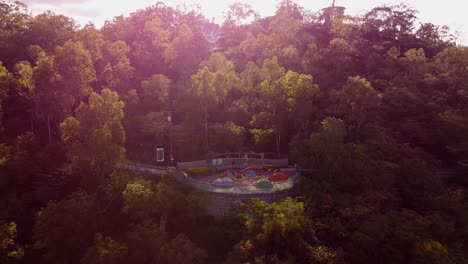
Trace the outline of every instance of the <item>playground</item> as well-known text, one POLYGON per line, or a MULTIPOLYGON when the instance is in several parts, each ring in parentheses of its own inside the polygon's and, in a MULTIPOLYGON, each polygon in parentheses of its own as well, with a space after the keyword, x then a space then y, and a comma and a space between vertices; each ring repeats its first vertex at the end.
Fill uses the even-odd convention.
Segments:
POLYGON ((178 169, 183 172, 186 181, 196 188, 206 191, 217 192, 242 193, 255 193, 270 192, 292 187, 296 178, 300 174, 295 166, 288 166, 288 159, 265 159, 262 154, 256 154, 252 153, 248 154, 230 154, 220 154, 210 159, 183 163, 178 163, 178 169))
POLYGON ((290 166, 287 158, 279 159, 266 159, 263 154, 253 153, 229 153, 225 154, 219 154, 211 158, 197 161, 183 162, 178 162, 176 167, 160 167, 130 162, 121 167, 134 171, 142 171, 157 175, 168 174, 173 176, 180 183, 207 194, 208 200, 207 199, 206 209, 211 215, 218 216, 223 215, 238 201, 246 202, 253 198, 258 198, 267 202, 275 202, 280 201, 289 196, 294 196, 297 180, 300 175, 300 170, 296 165, 290 166))
POLYGON ((294 177, 296 174, 294 170, 288 170, 285 168, 273 168, 259 165, 247 167, 242 169, 238 168, 229 168, 221 170, 213 171, 206 175, 199 176, 192 179, 201 183, 210 184, 214 187, 223 188, 229 188, 237 186, 256 186, 260 188, 268 188, 269 186, 273 187, 272 183, 286 181, 294 177))

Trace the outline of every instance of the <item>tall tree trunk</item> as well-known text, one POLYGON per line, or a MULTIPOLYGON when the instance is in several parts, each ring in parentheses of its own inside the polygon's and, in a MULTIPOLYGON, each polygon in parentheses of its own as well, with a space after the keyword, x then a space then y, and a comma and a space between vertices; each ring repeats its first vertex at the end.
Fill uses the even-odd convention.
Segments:
POLYGON ((206 105, 204 110, 205 114, 205 119, 204 117, 205 121, 205 133, 209 132, 208 131, 208 120, 207 122, 208 114, 207 107, 206 105))
POLYGON ((276 145, 277 153, 279 159, 281 155, 280 151, 281 145, 281 135, 279 129, 276 134, 277 134, 276 145))
POLYGON ((204 154, 208 153, 209 149, 209 144, 208 127, 208 114, 207 105, 205 105, 205 141, 206 153, 204 154))
POLYGON ((50 120, 50 116, 51 115, 47 114, 47 120, 48 128, 49 144, 52 144, 51 127, 50 120))
POLYGON ((31 111, 30 116, 30 121, 31 131, 33 138, 34 141, 35 139, 35 135, 34 122, 33 117, 34 119, 34 115, 33 111, 31 111))
POLYGON ((167 213, 163 213, 162 217, 161 215, 160 224, 160 231, 164 232, 166 231, 167 219, 168 217, 167 213))
POLYGON ((306 127, 306 122, 304 121, 302 121, 302 129, 304 133, 304 137, 308 138, 307 137, 308 135, 306 127))

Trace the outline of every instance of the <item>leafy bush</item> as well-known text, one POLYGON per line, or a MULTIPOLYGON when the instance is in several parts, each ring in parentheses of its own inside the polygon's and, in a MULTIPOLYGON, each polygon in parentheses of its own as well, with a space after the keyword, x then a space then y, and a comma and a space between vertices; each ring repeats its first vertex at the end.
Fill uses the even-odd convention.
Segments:
POLYGON ((212 172, 212 168, 208 167, 198 167, 194 168, 190 168, 186 170, 187 174, 191 177, 193 178, 197 178, 203 176, 205 176, 212 172))
POLYGON ((259 180, 261 181, 257 182, 255 186, 260 189, 269 189, 273 188, 273 184, 269 181, 267 180, 259 180))

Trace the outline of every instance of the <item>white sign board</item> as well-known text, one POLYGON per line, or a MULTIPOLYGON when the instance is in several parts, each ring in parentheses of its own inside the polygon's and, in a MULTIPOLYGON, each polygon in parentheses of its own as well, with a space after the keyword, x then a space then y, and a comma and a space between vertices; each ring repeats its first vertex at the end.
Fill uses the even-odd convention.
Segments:
POLYGON ((158 148, 156 149, 157 153, 157 162, 164 162, 164 148, 158 148))

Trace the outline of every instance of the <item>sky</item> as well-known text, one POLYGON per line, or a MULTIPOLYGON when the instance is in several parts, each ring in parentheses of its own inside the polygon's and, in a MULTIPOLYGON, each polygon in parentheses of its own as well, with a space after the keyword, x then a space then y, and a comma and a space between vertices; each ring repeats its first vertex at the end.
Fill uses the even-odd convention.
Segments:
MULTIPOLYGON (((460 36, 459 43, 468 44, 468 18, 466 12, 468 6, 468 2, 459 0, 446 0, 442 1, 428 0, 336 0, 336 4, 347 8, 346 13, 351 15, 360 14, 374 7, 384 4, 394 4, 405 3, 419 11, 418 16, 420 22, 430 22, 437 25, 446 25, 450 27, 453 33, 457 32, 460 36)), ((76 20, 79 25, 83 26, 89 22, 93 22, 98 27, 102 26, 106 20, 112 20, 113 17, 120 15, 127 15, 133 12, 155 4, 158 0, 125 0, 121 1, 115 0, 23 0, 29 7, 33 14, 38 14, 46 10, 50 10, 58 14, 63 14, 76 20)), ((209 19, 214 18, 217 23, 221 24, 225 13, 229 7, 236 0, 164 0, 164 4, 174 7, 183 3, 189 8, 196 5, 199 5, 203 14, 209 19)), ((237 2, 248 3, 263 17, 274 14, 278 1, 272 0, 238 0, 237 2)), ((317 11, 322 8, 331 5, 332 0, 295 0, 299 5, 310 11, 317 11)))

